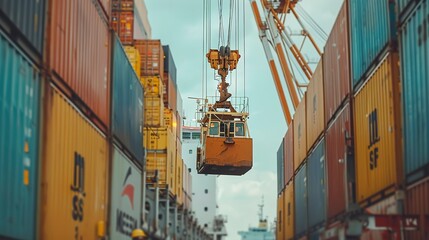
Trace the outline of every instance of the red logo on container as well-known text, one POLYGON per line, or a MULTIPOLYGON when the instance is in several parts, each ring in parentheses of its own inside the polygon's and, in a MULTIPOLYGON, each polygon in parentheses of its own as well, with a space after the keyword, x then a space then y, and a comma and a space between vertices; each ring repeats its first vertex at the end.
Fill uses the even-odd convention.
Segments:
POLYGON ((121 195, 122 196, 127 196, 130 202, 132 209, 134 209, 134 186, 131 184, 126 184, 127 181, 130 176, 131 176, 132 172, 131 167, 129 167, 129 168, 126 175, 125 180, 124 178, 123 189, 121 195))

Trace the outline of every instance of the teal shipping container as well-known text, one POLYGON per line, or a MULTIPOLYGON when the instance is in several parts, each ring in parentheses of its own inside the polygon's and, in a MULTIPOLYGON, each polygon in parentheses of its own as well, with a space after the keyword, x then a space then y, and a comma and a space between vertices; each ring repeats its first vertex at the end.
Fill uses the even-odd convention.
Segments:
POLYGON ((401 28, 400 32, 401 44, 400 56, 403 92, 403 118, 404 140, 404 157, 406 174, 409 176, 409 181, 413 181, 423 177, 423 172, 419 173, 419 169, 429 164, 429 129, 428 125, 429 113, 429 57, 429 33, 429 1, 425 0, 417 7, 408 20, 401 28))
POLYGON ((397 0, 398 5, 399 19, 401 23, 402 23, 407 16, 414 11, 417 5, 420 5, 418 4, 422 2, 425 0, 397 0))
POLYGON ((278 196, 284 188, 285 184, 284 183, 284 142, 282 137, 282 140, 277 152, 277 178, 278 196))
POLYGON ((18 239, 35 239, 35 224, 38 162, 39 126, 39 95, 41 82, 39 73, 34 65, 0 31, 0 148, 0 239, 4 237, 18 239))
POLYGON ((294 183, 295 185, 295 213, 295 238, 299 238, 306 233, 308 224, 308 217, 307 212, 308 214, 307 195, 307 163, 304 163, 300 169, 299 169, 297 174, 296 174, 294 183))
POLYGON ((142 164, 144 160, 143 137, 143 105, 144 101, 143 96, 143 89, 139 80, 129 61, 120 41, 114 32, 113 35, 113 51, 112 76, 113 84, 112 107, 112 132, 116 140, 119 140, 121 146, 126 149, 132 154, 134 158, 142 164))
POLYGON ((395 1, 387 0, 349 0, 350 34, 351 59, 352 73, 352 85, 356 88, 359 82, 363 79, 367 79, 372 71, 381 60, 388 45, 395 43, 397 31, 396 26, 395 1))
POLYGON ((45 9, 47 1, 45 0, 0 0, 0 18, 7 18, 0 22, 4 26, 1 26, 16 37, 16 33, 25 37, 18 42, 20 43, 24 42, 29 43, 30 49, 34 49, 37 54, 41 56, 43 52, 45 21, 45 9))
POLYGON ((310 228, 323 223, 326 218, 326 191, 325 168, 325 140, 324 137, 309 156, 307 165, 308 192, 308 223, 310 228))

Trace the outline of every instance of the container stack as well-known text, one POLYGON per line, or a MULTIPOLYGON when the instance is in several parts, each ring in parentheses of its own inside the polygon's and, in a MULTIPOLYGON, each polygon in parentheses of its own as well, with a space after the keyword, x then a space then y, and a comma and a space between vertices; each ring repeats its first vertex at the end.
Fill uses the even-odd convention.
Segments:
POLYGON ((123 45, 132 45, 134 40, 134 0, 112 0, 112 11, 111 24, 113 29, 118 35, 123 45))

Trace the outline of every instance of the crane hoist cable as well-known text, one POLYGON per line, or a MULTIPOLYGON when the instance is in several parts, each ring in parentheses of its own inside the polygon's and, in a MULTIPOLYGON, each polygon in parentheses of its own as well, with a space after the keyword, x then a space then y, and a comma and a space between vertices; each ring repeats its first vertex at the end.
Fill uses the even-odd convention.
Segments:
POLYGON ((312 27, 322 40, 325 41, 327 40, 328 36, 324 30, 318 24, 300 5, 297 5, 297 10, 300 14, 304 20, 308 24, 312 27))

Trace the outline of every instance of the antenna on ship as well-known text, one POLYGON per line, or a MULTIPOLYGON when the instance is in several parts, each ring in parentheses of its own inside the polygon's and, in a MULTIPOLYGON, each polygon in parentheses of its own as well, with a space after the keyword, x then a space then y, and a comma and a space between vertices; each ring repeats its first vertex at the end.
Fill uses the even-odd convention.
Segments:
POLYGON ((264 200, 264 196, 262 196, 262 200, 261 204, 258 205, 259 209, 260 207, 259 212, 259 220, 262 221, 263 219, 263 214, 264 200))

